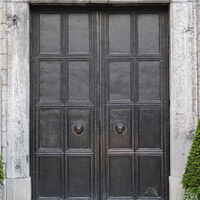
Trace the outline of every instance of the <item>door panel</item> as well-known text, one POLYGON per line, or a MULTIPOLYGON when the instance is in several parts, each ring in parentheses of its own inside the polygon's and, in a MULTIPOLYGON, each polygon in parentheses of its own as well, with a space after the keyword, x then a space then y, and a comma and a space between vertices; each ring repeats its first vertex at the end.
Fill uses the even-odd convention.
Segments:
POLYGON ((101 97, 102 101, 102 134, 101 153, 102 176, 101 189, 102 199, 144 199, 148 197, 148 199, 168 199, 167 188, 167 173, 166 142, 167 130, 168 90, 167 55, 164 49, 167 50, 166 19, 166 12, 160 8, 155 8, 151 10, 147 8, 129 8, 121 7, 119 8, 106 8, 102 14, 102 34, 101 41, 102 47, 101 51, 102 59, 101 71, 102 75, 102 93, 101 97))
POLYGON ((39 88, 39 101, 42 102, 52 102, 56 101, 60 102, 61 100, 61 65, 60 61, 52 61, 49 60, 45 61, 40 61, 39 64, 39 78, 38 82, 40 87, 39 88))
POLYGON ((148 61, 144 60, 146 61, 138 61, 138 96, 139 100, 147 101, 150 100, 160 100, 160 62, 158 61, 148 61))
POLYGON ((40 43, 39 47, 40 49, 40 53, 43 54, 60 54, 61 52, 61 44, 60 46, 61 38, 61 15, 59 14, 40 14, 39 18, 40 23, 39 28, 40 39, 39 37, 40 43))
POLYGON ((68 128, 67 133, 68 133, 68 137, 66 142, 68 142, 68 148, 71 149, 91 149, 92 147, 92 143, 91 145, 92 139, 92 134, 94 133, 93 124, 92 125, 93 121, 91 115, 93 112, 92 110, 87 108, 83 108, 79 109, 69 108, 68 111, 68 120, 66 123, 68 124, 68 128), (82 133, 78 133, 76 129, 76 126, 82 126, 82 133))
POLYGON ((137 187, 138 185, 137 195, 141 198, 143 198, 148 197, 154 199, 152 198, 160 197, 162 192, 162 183, 161 168, 162 170, 161 161, 161 156, 154 156, 152 155, 150 156, 141 155, 137 157, 138 169, 138 178, 137 187))
POLYGON ((32 6, 31 57, 31 152, 32 156, 31 163, 33 200, 78 200, 82 199, 107 200, 147 199, 152 200, 159 199, 168 200, 168 167, 169 161, 168 156, 169 152, 168 103, 168 34, 167 7, 121 7, 117 6, 105 7, 42 7, 32 6))
POLYGON ((160 14, 154 13, 140 13, 136 15, 137 20, 136 18, 137 28, 136 26, 137 31, 137 35, 138 45, 137 50, 138 48, 138 54, 156 54, 160 53, 160 35, 159 30, 160 32, 160 26, 159 22, 160 18, 160 14))
POLYGON ((45 197, 47 200, 50 196, 51 197, 55 199, 60 199, 60 198, 63 194, 63 190, 62 186, 63 178, 62 167, 63 163, 62 162, 62 158, 59 156, 39 156, 38 159, 38 183, 37 181, 38 187, 38 192, 40 197, 45 197))
POLYGON ((109 78, 108 76, 109 82, 109 86, 108 84, 109 92, 109 100, 112 101, 121 100, 125 100, 130 101, 131 97, 131 64, 128 60, 127 62, 109 62, 109 78))
POLYGON ((91 167, 92 165, 91 160, 93 159, 89 156, 69 156, 67 161, 69 162, 66 164, 67 170, 67 177, 66 175, 67 180, 65 181, 69 184, 66 184, 67 188, 66 189, 68 199, 70 197, 76 197, 77 199, 80 197, 86 197, 90 198, 91 196, 91 188, 93 184, 92 179, 93 179, 91 167))
POLYGON ((90 65, 89 61, 69 61, 68 64, 68 83, 66 86, 66 87, 68 86, 68 100, 71 101, 86 101, 88 102, 90 98, 90 83, 91 83, 89 75, 90 75, 90 65))
POLYGON ((57 108, 40 108, 38 111, 39 117, 39 121, 38 136, 37 134, 38 139, 38 143, 39 147, 38 151, 56 151, 62 151, 63 149, 63 143, 62 128, 61 126, 63 122, 62 121, 62 117, 61 110, 57 108))
POLYGON ((69 30, 68 49, 70 54, 77 54, 82 53, 89 54, 90 49, 89 46, 90 36, 89 17, 90 17, 88 13, 70 13, 68 16, 68 26, 69 30))
POLYGON ((161 110, 160 108, 155 106, 153 107, 148 106, 144 107, 141 106, 138 110, 138 149, 141 148, 157 148, 161 149, 161 138, 162 134, 161 123, 161 110))
POLYGON ((33 25, 32 44, 33 42, 32 57, 32 66, 31 70, 32 76, 32 127, 33 160, 32 164, 33 174, 33 199, 91 199, 99 199, 98 192, 98 165, 99 161, 98 138, 99 131, 97 129, 99 120, 98 120, 96 100, 98 95, 95 88, 97 87, 95 77, 97 73, 96 50, 95 40, 96 36, 96 12, 91 11, 91 9, 63 8, 54 9, 49 7, 43 8, 34 7, 32 13, 33 25))
POLYGON ((108 131, 107 132, 109 143, 108 149, 119 148, 127 148, 131 149, 132 147, 132 143, 133 139, 132 134, 132 110, 129 108, 117 108, 111 107, 113 108, 109 108, 109 119, 108 121, 110 122, 108 131), (118 129, 118 127, 122 129, 122 130, 118 129), (120 120, 119 118, 120 115, 120 120))
POLYGON ((108 161, 109 165, 108 166, 108 188, 109 198, 118 197, 132 198, 133 194, 132 187, 133 189, 132 180, 133 171, 132 162, 132 157, 130 156, 126 156, 120 155, 122 156, 109 156, 108 161))
POLYGON ((125 13, 123 14, 121 14, 109 13, 108 18, 108 33, 109 31, 108 37, 109 53, 112 54, 116 54, 120 53, 125 54, 129 54, 130 52, 130 15, 125 13))

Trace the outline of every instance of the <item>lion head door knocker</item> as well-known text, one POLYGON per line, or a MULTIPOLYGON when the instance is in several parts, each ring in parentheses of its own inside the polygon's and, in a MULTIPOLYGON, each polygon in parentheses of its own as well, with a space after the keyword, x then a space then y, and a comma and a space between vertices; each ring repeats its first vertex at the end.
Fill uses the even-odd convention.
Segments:
POLYGON ((72 123, 72 132, 75 134, 73 135, 79 136, 83 136, 86 132, 87 127, 86 126, 86 122, 79 120, 80 121, 76 121, 72 123))
POLYGON ((125 122, 121 121, 115 121, 113 124, 113 131, 115 135, 120 136, 124 136, 122 135, 126 134, 127 130, 127 126, 125 122))

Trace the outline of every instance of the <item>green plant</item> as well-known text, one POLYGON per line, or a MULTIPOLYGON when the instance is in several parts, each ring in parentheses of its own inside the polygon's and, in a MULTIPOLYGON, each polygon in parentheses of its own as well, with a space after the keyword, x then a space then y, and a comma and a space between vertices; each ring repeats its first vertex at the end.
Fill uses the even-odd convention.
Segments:
POLYGON ((198 200, 198 198, 196 194, 186 190, 184 194, 184 199, 182 200, 198 200))
MULTIPOLYGON (((195 134, 192 146, 189 154, 188 159, 183 177, 182 183, 184 188, 186 191, 197 195, 198 198, 200 198, 200 121, 199 119, 198 124, 195 134)), ((190 195, 188 194, 186 193, 186 195, 190 195)))
POLYGON ((4 176, 3 164, 2 160, 2 156, 0 154, 0 200, 2 199, 2 188, 3 182, 5 177, 4 176))
POLYGON ((3 167, 2 156, 0 156, 0 185, 3 185, 4 177, 4 171, 3 167))

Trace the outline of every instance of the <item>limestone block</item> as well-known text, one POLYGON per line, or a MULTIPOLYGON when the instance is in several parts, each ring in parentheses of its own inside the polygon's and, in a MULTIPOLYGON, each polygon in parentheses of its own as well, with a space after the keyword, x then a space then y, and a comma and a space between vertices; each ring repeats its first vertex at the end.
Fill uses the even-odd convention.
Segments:
POLYGON ((7 178, 6 183, 7 189, 6 187, 7 195, 6 200, 31 200, 31 179, 29 178, 17 178, 15 179, 8 179, 7 178))
POLYGON ((37 4, 44 3, 54 3, 58 4, 61 3, 66 4, 81 3, 79 4, 84 3, 98 3, 96 4, 101 3, 99 4, 103 3, 106 4, 110 2, 111 3, 170 3, 170 0, 8 0, 8 2, 20 2, 37 3, 37 4))
POLYGON ((181 178, 175 178, 170 176, 169 179, 169 199, 172 200, 182 200, 183 198, 184 191, 182 187, 181 180, 181 178))
POLYGON ((30 70, 29 59, 29 5, 26 3, 7 3, 7 15, 8 37, 8 88, 7 95, 8 99, 7 120, 7 164, 7 178, 18 178, 29 177, 29 136, 30 132, 29 127, 29 96, 30 87, 29 83, 30 81, 29 74, 30 70))
POLYGON ((157 3, 161 4, 170 3, 170 0, 108 0, 109 3, 143 3, 141 4, 150 3, 157 3))
POLYGON ((197 98, 197 87, 195 86, 196 78, 196 73, 194 69, 196 68, 196 40, 192 39, 196 37, 196 16, 194 12, 194 3, 189 3, 172 3, 170 9, 170 31, 171 29, 170 38, 171 39, 170 46, 170 97, 171 101, 170 108, 170 142, 171 176, 180 178, 184 172, 185 165, 187 158, 188 153, 190 149, 193 137, 197 123, 197 101, 193 101, 197 98))

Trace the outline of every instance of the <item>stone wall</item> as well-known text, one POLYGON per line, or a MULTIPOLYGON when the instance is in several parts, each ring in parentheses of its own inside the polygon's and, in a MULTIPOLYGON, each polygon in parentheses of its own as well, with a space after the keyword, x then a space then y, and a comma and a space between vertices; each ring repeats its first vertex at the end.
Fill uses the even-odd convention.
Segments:
POLYGON ((171 41, 170 46, 170 95, 171 102, 170 107, 170 173, 170 199, 176 199, 174 200, 182 199, 182 195, 183 193, 181 183, 181 179, 184 169, 188 153, 190 149, 198 118, 198 104, 197 65, 197 1, 176 0, 171 2, 170 11, 170 27, 171 31, 170 36, 171 41))
MULTIPOLYGON (((4 0, 0 0, 0 134, 1 132, 0 139, 0 144, 1 146, 0 151, 3 155, 3 161, 5 169, 6 172, 6 167, 7 155, 6 157, 7 149, 6 137, 7 133, 7 76, 8 78, 7 71, 7 36, 6 27, 7 29, 6 11, 5 2, 2 1, 4 0)), ((6 193, 4 189, 4 194, 6 193)))
POLYGON ((7 199, 12 200, 17 199, 22 200, 22 198, 27 200, 30 199, 30 175, 29 170, 30 166, 29 161, 29 106, 29 90, 30 92, 29 81, 30 83, 29 74, 29 7, 28 3, 6 2, 7 31, 7 41, 8 45, 7 50, 7 61, 8 77, 7 98, 8 103, 7 112, 8 112, 7 119, 7 135, 6 139, 7 143, 7 150, 6 148, 7 156, 6 168, 7 176, 7 199))
POLYGON ((29 85, 30 80, 29 75, 29 3, 90 3, 170 3, 170 87, 170 178, 170 200, 182 200, 183 190, 181 184, 181 178, 184 171, 185 164, 196 126, 200 108, 200 71, 198 68, 200 61, 200 0, 103 0, 6 0, 0 0, 0 94, 1 98, 0 103, 0 117, 1 123, 0 130, 2 138, 1 144, 6 173, 4 200, 30 200, 31 191, 30 186, 31 182, 29 169, 30 165, 29 144, 29 94, 30 90, 29 85))

